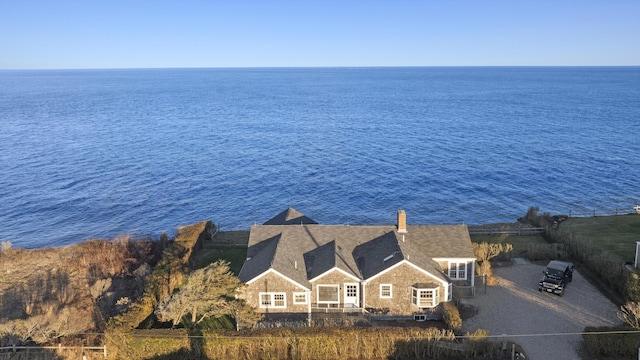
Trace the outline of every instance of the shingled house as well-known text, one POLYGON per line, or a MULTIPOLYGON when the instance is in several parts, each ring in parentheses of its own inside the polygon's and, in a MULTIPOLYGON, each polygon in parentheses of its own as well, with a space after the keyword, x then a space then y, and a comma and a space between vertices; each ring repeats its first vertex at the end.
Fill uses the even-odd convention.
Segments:
POLYGON ((263 313, 285 315, 307 315, 310 320, 312 312, 343 311, 358 311, 399 316, 419 316, 432 313, 444 302, 451 301, 454 286, 474 287, 474 271, 475 257, 466 225, 407 225, 405 211, 398 210, 396 225, 365 226, 343 225, 321 225, 293 209, 289 208, 263 224, 251 226, 247 258, 238 277, 248 285, 241 296, 263 313))

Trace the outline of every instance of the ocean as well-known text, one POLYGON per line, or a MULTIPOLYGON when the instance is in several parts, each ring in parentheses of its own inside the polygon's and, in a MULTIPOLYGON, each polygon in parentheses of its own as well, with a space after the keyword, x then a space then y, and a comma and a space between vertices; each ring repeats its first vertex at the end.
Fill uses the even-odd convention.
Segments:
POLYGON ((552 214, 591 214, 594 210, 619 208, 628 213, 640 202, 640 67, 454 67, 346 68, 139 69, 121 70, 0 70, 0 241, 10 241, 14 247, 36 248, 74 244, 89 238, 109 238, 122 234, 158 236, 162 230, 172 234, 178 226, 209 219, 224 230, 249 229, 291 206, 322 224, 394 224, 397 209, 406 209, 408 224, 476 224, 517 221, 532 205, 552 214))

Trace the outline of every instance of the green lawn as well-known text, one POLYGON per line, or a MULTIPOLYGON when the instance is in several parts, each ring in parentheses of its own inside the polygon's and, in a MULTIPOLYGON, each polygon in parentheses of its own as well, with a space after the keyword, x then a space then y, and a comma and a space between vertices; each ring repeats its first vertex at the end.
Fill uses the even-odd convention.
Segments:
POLYGON ((559 229, 562 233, 572 233, 577 236, 581 236, 590 239, 597 246, 602 249, 618 256, 625 261, 632 262, 635 258, 635 253, 636 241, 640 241, 640 215, 634 214, 625 215, 596 217, 576 218, 571 218, 561 223, 559 229))
POLYGON ((199 250, 195 260, 195 264, 194 269, 198 269, 206 266, 220 259, 228 261, 230 264, 230 268, 234 275, 238 275, 246 258, 247 248, 215 246, 205 246, 205 249, 199 250))
POLYGON ((485 242, 490 243, 510 243, 513 247, 513 257, 521 257, 527 250, 528 245, 534 243, 547 243, 541 235, 516 235, 503 234, 499 235, 471 235, 472 242, 479 243, 485 242))

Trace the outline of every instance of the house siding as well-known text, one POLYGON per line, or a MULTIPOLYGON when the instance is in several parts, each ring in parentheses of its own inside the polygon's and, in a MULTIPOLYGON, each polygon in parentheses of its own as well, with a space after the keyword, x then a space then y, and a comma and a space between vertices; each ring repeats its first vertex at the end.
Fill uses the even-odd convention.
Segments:
MULTIPOLYGON (((359 283, 360 281, 348 276, 337 270, 332 270, 323 276, 316 279, 312 282, 312 293, 311 291, 312 304, 317 304, 317 289, 316 285, 339 285, 339 292, 340 304, 344 304, 344 283, 359 283)), ((360 304, 361 302, 361 289, 359 289, 360 297, 360 304)))
POLYGON ((267 273, 256 281, 246 286, 241 295, 249 304, 255 307, 256 311, 266 313, 304 313, 308 312, 308 304, 294 304, 293 292, 304 292, 307 290, 295 285, 290 281, 283 277, 273 273, 267 273), (272 292, 286 293, 286 308, 261 308, 259 293, 272 292))
POLYGON ((367 282, 365 286, 365 300, 366 302, 365 307, 379 310, 388 309, 388 314, 393 315, 409 315, 420 311, 420 309, 411 303, 411 286, 417 283, 434 283, 439 285, 439 302, 446 302, 445 294, 446 290, 441 282, 408 264, 401 264, 395 268, 367 282), (392 284, 392 298, 380 298, 380 284, 392 284))
POLYGON ((439 264, 444 274, 448 275, 449 267, 449 262, 465 262, 466 266, 466 280, 451 279, 454 284, 462 286, 465 285, 469 285, 471 282, 471 277, 476 275, 473 272, 475 271, 475 267, 473 265, 474 260, 451 258, 453 259, 438 259, 437 263, 439 264))

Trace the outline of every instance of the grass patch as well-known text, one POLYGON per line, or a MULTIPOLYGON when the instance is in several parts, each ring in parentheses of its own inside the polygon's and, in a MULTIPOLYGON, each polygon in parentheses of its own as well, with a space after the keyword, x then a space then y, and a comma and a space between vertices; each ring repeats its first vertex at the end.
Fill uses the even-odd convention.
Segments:
POLYGON ((547 244, 546 240, 540 235, 520 235, 500 234, 498 235, 470 235, 472 242, 477 243, 487 242, 488 243, 508 243, 513 245, 513 257, 522 257, 526 252, 529 244, 536 244, 540 243, 547 244))
POLYGON ((633 262, 635 258, 635 253, 636 241, 640 241, 640 215, 634 214, 627 215, 580 218, 571 218, 561 223, 559 230, 560 232, 590 239, 597 248, 615 255, 628 262, 633 262))
POLYGON ((241 269, 246 258, 247 248, 246 248, 215 246, 207 246, 203 249, 200 249, 195 260, 195 264, 194 269, 202 268, 220 259, 228 261, 230 264, 230 268, 233 274, 237 276, 241 269))

